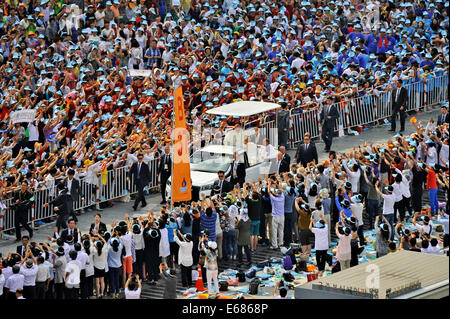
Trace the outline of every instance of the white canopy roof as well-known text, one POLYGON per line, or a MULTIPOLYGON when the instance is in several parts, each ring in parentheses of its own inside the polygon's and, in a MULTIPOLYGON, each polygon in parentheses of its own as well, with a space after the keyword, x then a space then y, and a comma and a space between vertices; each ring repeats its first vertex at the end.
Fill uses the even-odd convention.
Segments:
POLYGON ((243 151, 243 149, 234 146, 228 145, 222 145, 210 144, 200 149, 201 151, 205 152, 221 154, 233 155, 234 152, 238 152, 239 153, 243 151))
POLYGON ((249 116, 261 113, 280 108, 281 106, 275 103, 262 102, 258 101, 242 101, 238 102, 232 103, 226 105, 209 110, 205 113, 209 114, 231 116, 235 116, 242 117, 249 116))

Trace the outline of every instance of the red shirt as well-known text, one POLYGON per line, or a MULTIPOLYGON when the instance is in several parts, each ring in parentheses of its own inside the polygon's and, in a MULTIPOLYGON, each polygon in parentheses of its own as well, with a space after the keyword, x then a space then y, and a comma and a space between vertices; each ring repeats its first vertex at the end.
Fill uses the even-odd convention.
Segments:
POLYGON ((427 189, 436 189, 439 187, 437 186, 436 173, 434 172, 435 171, 431 169, 426 171, 428 172, 427 179, 427 189))

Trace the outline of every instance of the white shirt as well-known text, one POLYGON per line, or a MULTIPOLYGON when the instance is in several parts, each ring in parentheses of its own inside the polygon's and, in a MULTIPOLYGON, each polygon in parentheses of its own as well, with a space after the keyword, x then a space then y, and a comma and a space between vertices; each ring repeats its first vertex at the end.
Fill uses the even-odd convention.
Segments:
POLYGON ((143 237, 143 233, 141 230, 140 234, 132 234, 133 239, 135 242, 135 250, 140 250, 144 249, 145 245, 143 237))
POLYGON ((95 18, 99 20, 96 21, 96 27, 98 27, 103 28, 104 26, 105 11, 101 12, 100 11, 96 11, 95 14, 95 18))
POLYGON ((4 275, 5 281, 5 283, 12 274, 12 267, 9 266, 3 269, 2 270, 2 275, 4 275))
POLYGON ((127 234, 120 237, 121 242, 122 240, 123 245, 125 248, 125 256, 123 257, 128 257, 132 255, 131 244, 132 246, 132 235, 131 233, 127 233, 127 234))
POLYGON ((90 263, 90 259, 89 257, 85 251, 79 251, 78 253, 77 251, 77 256, 76 260, 80 262, 81 266, 81 270, 86 270, 87 264, 89 261, 90 263))
POLYGON ((398 202, 402 200, 402 192, 400 188, 401 187, 401 183, 394 182, 396 183, 392 184, 393 188, 393 194, 395 198, 395 202, 398 202))
POLYGON ((81 282, 80 281, 81 263, 77 260, 72 260, 67 263, 65 270, 66 273, 70 273, 66 280, 66 287, 68 284, 73 285, 77 285, 81 282))
POLYGON ((361 172, 359 169, 355 172, 348 169, 347 164, 348 163, 344 163, 344 167, 346 171, 349 176, 348 180, 352 185, 352 191, 353 193, 357 193, 359 190, 359 182, 361 174, 361 172))
POLYGON ((428 165, 437 164, 438 160, 437 156, 437 152, 435 147, 430 147, 432 148, 429 148, 426 154, 426 164, 428 165))
POLYGON ((160 230, 161 236, 159 248, 159 256, 162 257, 166 257, 170 255, 170 245, 168 237, 168 229, 166 228, 164 228, 160 230))
POLYGON ((428 254, 433 254, 440 255, 442 254, 440 250, 439 246, 436 246, 434 247, 430 245, 427 251, 428 254))
POLYGON ((427 235, 431 234, 432 228, 433 223, 430 221, 428 225, 422 225, 418 224, 414 225, 417 231, 422 232, 422 231, 427 235))
POLYGON ((449 145, 443 143, 439 154, 439 165, 444 166, 449 162, 449 145), (441 159, 442 157, 442 161, 441 159))
POLYGON ((49 195, 53 197, 55 193, 55 181, 54 177, 50 174, 48 174, 45 178, 45 186, 49 191, 49 195))
POLYGON ((39 264, 37 267, 38 269, 36 277, 36 282, 43 282, 48 281, 46 280, 50 278, 50 269, 48 265, 44 264, 39 264))
POLYGON ((354 213, 355 214, 358 221, 358 226, 360 226, 364 225, 363 218, 363 204, 361 203, 353 203, 351 206, 354 213))
POLYGON ((17 289, 23 289, 24 283, 24 275, 20 274, 12 274, 6 281, 4 287, 9 289, 10 292, 15 293, 17 289))
POLYGON ((32 121, 28 126, 29 132, 29 141, 38 141, 39 139, 39 133, 38 129, 34 124, 32 121))
POLYGON ((5 278, 3 274, 4 273, 0 274, 0 296, 4 295, 3 294, 3 289, 5 282, 5 278))
POLYGON ((439 215, 438 217, 438 221, 442 224, 443 224, 444 228, 444 233, 448 235, 449 233, 449 215, 448 215, 444 213, 444 217, 443 217, 439 215))
POLYGON ((100 257, 97 252, 97 248, 95 246, 91 246, 91 253, 93 256, 94 267, 100 270, 104 270, 106 268, 107 262, 108 250, 106 245, 103 246, 100 257))
POLYGON ((383 207, 383 215, 393 214, 394 212, 395 195, 391 194, 382 194, 383 200, 384 198, 383 207))
POLYGON ((140 299, 141 289, 142 288, 138 288, 137 290, 130 290, 127 288, 125 288, 125 299, 140 299))
POLYGON ((88 255, 89 259, 89 264, 86 265, 86 277, 93 276, 94 274, 94 269, 93 254, 91 253, 88 255))
POLYGON ((178 263, 186 267, 191 267, 193 264, 193 258, 192 254, 193 244, 192 242, 188 242, 182 241, 177 237, 179 236, 174 236, 175 241, 180 247, 178 254, 178 263))
POLYGON ((23 265, 20 270, 20 275, 21 273, 24 277, 24 281, 23 285, 26 286, 35 286, 36 276, 38 271, 38 267, 35 265, 34 265, 30 268, 28 268, 24 265, 23 265))
POLYGON ((326 224, 324 228, 318 228, 314 227, 310 230, 315 234, 315 247, 316 251, 319 250, 328 250, 329 246, 328 239, 328 224, 327 226, 326 224))
POLYGON ((68 177, 67 182, 67 187, 69 194, 71 191, 72 183, 73 179, 69 179, 68 177))

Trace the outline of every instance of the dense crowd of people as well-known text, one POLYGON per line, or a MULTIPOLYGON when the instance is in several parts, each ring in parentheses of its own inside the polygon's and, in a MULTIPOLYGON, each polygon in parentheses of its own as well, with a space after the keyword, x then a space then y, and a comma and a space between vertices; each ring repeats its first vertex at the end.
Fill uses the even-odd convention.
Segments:
POLYGON ((0 3, 0 71, 1 77, 0 106, 1 158, 2 176, 0 190, 3 196, 26 180, 32 189, 51 188, 66 175, 68 168, 73 168, 76 174, 95 187, 102 187, 100 176, 112 168, 132 164, 138 150, 146 154, 146 160, 161 153, 164 145, 169 141, 174 88, 182 85, 187 118, 190 128, 199 124, 203 129, 203 143, 222 138, 227 129, 238 121, 232 117, 205 115, 204 110, 238 100, 254 100, 275 101, 297 111, 320 106, 327 100, 336 101, 393 88, 396 78, 406 83, 440 75, 448 71, 448 1, 406 1, 399 3, 384 1, 299 1, 291 0, 243 1, 189 0, 183 1, 55 0, 29 1, 5 0, 0 3), (10 116, 14 111, 36 110, 34 121, 12 122, 10 116), (206 134, 212 128, 219 128, 223 136, 206 134), (136 74, 132 71, 144 69, 151 71, 136 74))
MULTIPOLYGON (((177 269, 181 274, 182 285, 185 290, 192 288, 199 276, 197 269, 201 269, 203 279, 210 295, 219 294, 218 274, 221 261, 237 260, 239 267, 250 267, 253 263, 252 257, 259 244, 285 253, 294 244, 299 244, 302 258, 311 261, 313 256, 320 275, 324 275, 327 263, 332 271, 344 270, 359 264, 359 256, 367 243, 364 230, 375 230, 374 246, 377 258, 401 250, 432 254, 443 254, 441 247, 448 248, 449 242, 448 215, 448 146, 449 124, 423 127, 420 121, 416 125, 416 132, 408 136, 396 135, 384 145, 365 144, 346 154, 329 153, 329 159, 319 164, 313 159, 304 164, 298 157, 284 169, 251 183, 228 182, 232 187, 226 190, 220 182, 215 185, 210 196, 202 193, 201 200, 177 204, 172 210, 166 203, 157 214, 150 210, 146 216, 131 218, 126 214, 123 221, 116 221, 108 228, 101 220, 101 215, 97 213, 88 233, 81 233, 73 219, 69 219, 67 228, 56 232, 47 238, 56 244, 30 242, 29 236, 22 236, 22 245, 3 259, 0 271, 0 283, 7 297, 71 299, 110 296, 117 299, 122 289, 126 298, 139 298, 142 287, 141 278, 151 285, 157 285, 159 280, 165 279, 164 298, 177 298, 177 269), (433 223, 443 224, 444 236, 440 237, 433 233, 433 223), (330 250, 332 234, 337 235, 338 243, 334 258, 330 250), (437 198, 438 187, 445 191, 446 202, 440 203, 437 198), (428 193, 429 205, 424 205, 422 193, 428 193), (364 224, 364 210, 368 216, 368 228, 364 224)), ((286 297, 286 287, 282 286, 282 295, 286 297)), ((447 113, 443 110, 439 120, 447 113)))
MULTIPOLYGON (((3 259, 0 280, 10 297, 41 298, 86 298, 95 294, 100 298, 108 291, 115 299, 122 288, 130 299, 139 297, 142 278, 154 285, 162 274, 168 286, 175 290, 176 268, 180 267, 185 288, 192 285, 192 267, 200 264, 211 293, 211 281, 217 286, 218 260, 234 258, 251 263, 252 252, 262 242, 276 249, 299 241, 303 253, 310 256, 313 236, 320 271, 324 270, 332 232, 336 231, 339 241, 336 257, 344 269, 353 265, 352 238, 364 245, 362 214, 364 207, 377 234, 376 249, 379 257, 400 248, 435 252, 437 239, 431 237, 431 217, 446 220, 437 198, 438 187, 448 189, 448 104, 443 106, 438 125, 431 121, 409 137, 397 136, 384 146, 364 145, 348 154, 330 153, 328 162, 320 163, 316 159, 294 158, 297 164, 255 183, 242 184, 236 189, 180 206, 173 212, 163 207, 160 213, 133 220, 128 218, 109 229, 97 219, 89 234, 81 234, 76 227, 77 216, 73 210, 73 201, 101 198, 109 170, 162 156, 170 143, 174 88, 182 86, 188 127, 203 127, 202 143, 222 140, 226 131, 237 124, 239 119, 205 114, 205 110, 239 100, 273 101, 296 112, 394 88, 399 79, 405 84, 445 74, 448 70, 448 1, 327 1, 270 0, 262 1, 177 1, 4 0, 0 5, 0 133, 1 199, 11 198, 15 212, 16 238, 24 247, 3 259), (60 209, 71 215, 71 219, 58 218, 55 233, 50 239, 57 245, 31 243, 32 229, 28 227, 28 212, 33 202, 33 190, 48 189, 48 205, 57 215, 60 209), (430 200, 430 215, 421 215, 424 184, 430 200), (34 109, 34 119, 13 120, 12 114, 34 109), (411 217, 418 232, 407 231, 402 223, 411 217), (30 236, 21 236, 20 226, 26 226, 30 236), (81 182, 91 185, 88 193, 82 192, 81 182), (208 134, 215 127, 218 134, 208 134), (396 234, 400 240, 395 247, 396 234)), ((261 123, 261 119, 243 118, 243 122, 261 123)), ((444 243, 448 247, 448 218, 444 243)), ((314 143, 305 136, 305 144, 314 143)))

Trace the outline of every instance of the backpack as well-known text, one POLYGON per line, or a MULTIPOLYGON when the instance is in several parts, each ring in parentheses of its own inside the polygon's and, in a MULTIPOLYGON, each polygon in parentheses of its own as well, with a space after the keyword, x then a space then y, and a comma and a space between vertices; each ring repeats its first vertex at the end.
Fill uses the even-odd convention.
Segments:
POLYGON ((292 282, 296 279, 295 278, 290 272, 287 272, 282 275, 283 279, 287 282, 292 282))
POLYGON ((257 295, 258 293, 258 288, 260 284, 260 280, 257 278, 256 278, 250 283, 249 288, 249 294, 253 295, 257 295))
POLYGON ((293 266, 293 265, 292 261, 291 256, 284 256, 283 259, 283 268, 286 270, 292 270, 293 266))
POLYGON ((295 268, 295 272, 299 273, 302 272, 306 272, 307 270, 307 265, 306 261, 302 260, 300 260, 297 264, 295 268))
POLYGON ((332 273, 335 273, 341 271, 340 263, 341 262, 337 261, 333 264, 332 269, 332 273))
POLYGON ((219 291, 224 292, 224 291, 228 291, 228 289, 229 283, 226 281, 219 281, 219 291))
POLYGON ((255 269, 251 269, 251 270, 247 272, 248 273, 244 275, 250 279, 255 277, 256 275, 256 271, 255 269))
POLYGON ((241 271, 239 271, 236 276, 237 276, 237 277, 239 281, 239 282, 243 283, 241 282, 246 282, 245 273, 241 271))

